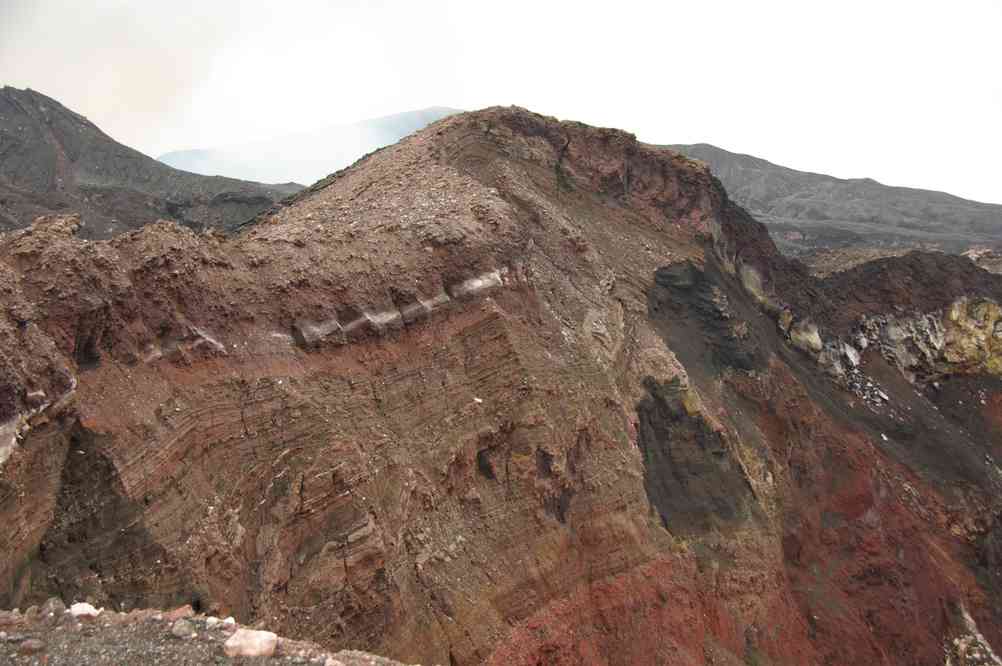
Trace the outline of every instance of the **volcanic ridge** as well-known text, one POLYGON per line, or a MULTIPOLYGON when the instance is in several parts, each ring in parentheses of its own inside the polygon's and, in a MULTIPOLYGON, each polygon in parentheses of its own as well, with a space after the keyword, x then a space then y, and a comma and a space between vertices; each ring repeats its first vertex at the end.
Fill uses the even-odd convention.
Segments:
POLYGON ((26 227, 38 215, 75 212, 81 215, 81 235, 86 238, 106 238, 161 219, 169 219, 197 229, 212 227, 224 229, 245 221, 275 202, 301 189, 297 184, 268 185, 220 177, 209 177, 174 169, 113 140, 90 121, 37 91, 4 87, 0 89, 0 231, 26 227))
POLYGON ((462 664, 999 664, 991 648, 1002 640, 999 591, 1002 434, 1002 280, 959 256, 917 252, 864 264, 822 279, 778 252, 765 227, 730 200, 705 165, 619 131, 560 121, 513 107, 449 116, 264 211, 229 236, 163 221, 96 243, 80 237, 80 218, 53 215, 0 237, 0 424, 0 607, 24 607, 58 596, 120 611, 183 605, 336 650, 363 649, 406 662, 462 664))

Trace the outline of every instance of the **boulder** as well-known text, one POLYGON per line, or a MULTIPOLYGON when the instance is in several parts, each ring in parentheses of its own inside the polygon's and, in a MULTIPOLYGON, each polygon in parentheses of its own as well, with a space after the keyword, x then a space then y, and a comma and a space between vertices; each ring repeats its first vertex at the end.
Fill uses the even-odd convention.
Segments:
POLYGON ((195 613, 190 605, 185 605, 164 613, 164 619, 171 622, 179 619, 192 617, 195 613))
POLYGON ((97 617, 102 612, 90 604, 85 602, 79 602, 72 604, 69 610, 73 617, 80 619, 92 619, 97 617))
POLYGON ((817 326, 813 323, 807 320, 802 320, 793 325, 790 331, 790 336, 791 340, 795 346, 805 351, 816 353, 820 352, 824 346, 817 326))
POLYGON ((278 642, 277 634, 267 631, 263 631, 240 628, 224 643, 224 653, 230 657, 269 657, 274 655, 278 642))
POLYGON ((842 351, 845 358, 848 362, 850 366, 854 368, 858 367, 861 359, 859 351, 854 348, 853 346, 846 343, 843 343, 842 351))
POLYGON ((181 618, 175 621, 172 626, 170 632, 174 637, 185 639, 193 637, 196 634, 194 626, 189 620, 181 618))

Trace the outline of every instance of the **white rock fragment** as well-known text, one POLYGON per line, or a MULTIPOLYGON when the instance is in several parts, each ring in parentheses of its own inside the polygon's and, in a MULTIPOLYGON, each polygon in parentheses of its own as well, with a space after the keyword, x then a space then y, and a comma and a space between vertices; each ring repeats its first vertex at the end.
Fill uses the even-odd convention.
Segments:
POLYGON ((823 349, 823 342, 820 335, 818 327, 810 321, 803 320, 796 323, 790 330, 790 335, 792 343, 797 347, 807 352, 818 353, 823 349))
POLYGON ((69 610, 72 615, 77 618, 95 618, 102 612, 90 604, 85 602, 78 602, 73 604, 72 604, 69 610))
POLYGON ((12 453, 18 440, 17 439, 19 421, 17 417, 7 422, 0 425, 0 465, 2 465, 12 453))
POLYGON ((205 623, 208 628, 212 628, 221 622, 219 618, 212 616, 206 617, 205 623))
POLYGON ((277 649, 278 638, 276 633, 240 628, 224 643, 224 653, 230 657, 272 657, 277 649))
POLYGON ((858 367, 861 359, 858 351, 851 345, 843 343, 843 353, 851 366, 854 368, 858 367))
POLYGON ((503 281, 499 271, 492 271, 466 280, 451 288, 451 294, 453 298, 461 298, 473 295, 486 290, 502 286, 503 281))
POLYGON ((232 626, 236 624, 236 623, 235 619, 231 616, 229 616, 223 620, 223 624, 227 625, 228 626, 232 626))

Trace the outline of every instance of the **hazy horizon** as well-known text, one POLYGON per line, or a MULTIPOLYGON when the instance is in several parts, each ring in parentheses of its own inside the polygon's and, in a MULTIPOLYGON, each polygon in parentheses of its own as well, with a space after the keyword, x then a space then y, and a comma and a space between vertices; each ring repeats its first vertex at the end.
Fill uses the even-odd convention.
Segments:
POLYGON ((309 185, 350 164, 369 152, 390 144, 457 110, 443 107, 430 107, 361 121, 296 132, 265 140, 169 152, 154 157, 162 162, 176 168, 205 175, 219 175, 266 183, 294 183, 309 185))
POLYGON ((113 137, 154 157, 169 152, 242 144, 434 106, 467 109, 514 104, 557 117, 624 129, 653 144, 708 143, 796 169, 847 178, 869 177, 886 184, 937 190, 976 200, 1002 203, 994 156, 1002 150, 998 121, 1002 110, 1002 80, 997 75, 1002 5, 986 0, 967 0, 952 4, 854 1, 833 6, 791 2, 623 3, 603 12, 579 4, 511 2, 503 6, 457 2, 303 2, 293 11, 263 0, 161 3, 96 0, 85 12, 65 0, 7 0, 0 9, 0 84, 34 88, 85 115, 113 137))

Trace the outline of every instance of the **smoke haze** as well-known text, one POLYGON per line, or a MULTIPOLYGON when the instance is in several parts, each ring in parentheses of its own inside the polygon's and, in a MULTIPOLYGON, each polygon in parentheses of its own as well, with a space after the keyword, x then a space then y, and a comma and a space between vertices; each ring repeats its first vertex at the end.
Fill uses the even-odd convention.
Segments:
POLYGON ((350 165, 361 156, 393 143, 435 121, 459 111, 443 107, 434 107, 346 125, 339 125, 279 137, 274 139, 209 149, 202 149, 171 152, 160 156, 159 160, 173 167, 205 175, 223 175, 257 182, 272 183, 294 182, 309 185, 340 169, 350 165))
POLYGON ((117 139, 151 155, 180 150, 242 144, 433 106, 473 109, 495 104, 516 104, 551 115, 625 129, 652 143, 710 143, 800 169, 848 177, 870 176, 886 183, 943 190, 981 200, 1002 202, 995 155, 1002 153, 1002 80, 996 71, 1002 59, 1002 5, 996 0, 844 2, 838 3, 707 1, 590 3, 509 1, 347 2, 235 0, 152 2, 113 0, 0 0, 0 83, 37 89, 87 116, 117 139))

